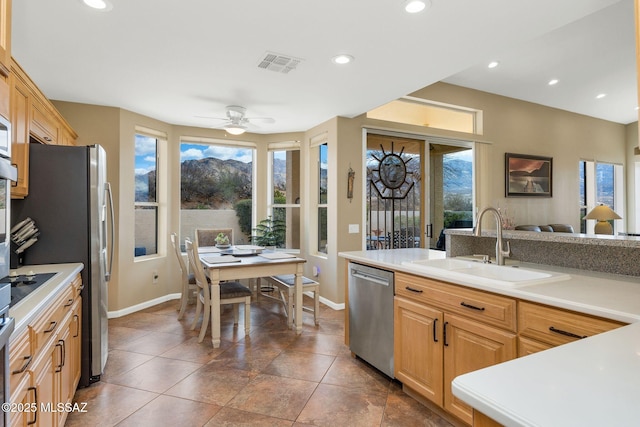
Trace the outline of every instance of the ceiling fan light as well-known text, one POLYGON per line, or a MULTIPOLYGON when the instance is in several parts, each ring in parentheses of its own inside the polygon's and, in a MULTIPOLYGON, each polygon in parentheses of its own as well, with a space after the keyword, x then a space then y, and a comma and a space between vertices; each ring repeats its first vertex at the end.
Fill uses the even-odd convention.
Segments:
POLYGON ((246 130, 247 129, 243 126, 241 125, 237 125, 231 124, 224 127, 224 128, 226 132, 232 135, 238 135, 243 134, 246 130))

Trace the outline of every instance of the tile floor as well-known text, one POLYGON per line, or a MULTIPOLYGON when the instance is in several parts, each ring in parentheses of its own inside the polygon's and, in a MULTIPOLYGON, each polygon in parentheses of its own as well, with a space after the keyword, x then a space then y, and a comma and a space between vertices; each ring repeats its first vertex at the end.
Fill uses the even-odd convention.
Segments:
POLYGON ((70 413, 66 426, 361 426, 426 426, 451 427, 449 423, 402 392, 401 386, 358 359, 352 358, 344 342, 344 313, 321 305, 320 324, 314 326, 312 314, 305 313, 303 334, 297 335, 286 328, 282 303, 262 298, 251 306, 251 333, 246 337, 241 319, 239 328, 233 328, 232 311, 229 307, 223 312, 221 348, 213 350, 209 331, 202 344, 197 342, 198 325, 195 332, 190 330, 196 306, 190 305, 184 319, 177 321, 177 301, 170 301, 127 316, 109 321, 109 355, 102 381, 76 392, 75 402, 87 402, 87 413, 70 413))

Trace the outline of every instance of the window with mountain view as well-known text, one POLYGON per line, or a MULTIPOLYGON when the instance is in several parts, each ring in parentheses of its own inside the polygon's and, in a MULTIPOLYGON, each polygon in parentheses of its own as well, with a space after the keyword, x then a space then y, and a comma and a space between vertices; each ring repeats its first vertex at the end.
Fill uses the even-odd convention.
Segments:
POLYGON ((278 246, 284 247, 288 249, 300 249, 300 149, 276 149, 270 150, 271 172, 271 189, 269 207, 270 214, 275 223, 283 225, 277 229, 282 231, 278 237, 278 246))
POLYGON ((235 244, 251 243, 252 229, 252 193, 253 179, 252 175, 254 150, 246 147, 182 142, 180 147, 181 157, 181 180, 180 238, 183 242, 185 237, 194 238, 196 228, 233 228, 233 240, 235 244))
POLYGON ((157 180, 158 139, 154 137, 140 134, 135 134, 135 200, 134 204, 135 210, 135 257, 157 254, 158 238, 158 211, 159 210, 157 180))
POLYGON ((317 238, 318 245, 317 249, 319 253, 327 254, 328 234, 328 184, 327 180, 328 174, 328 144, 325 143, 318 146, 318 194, 318 198, 317 225, 318 223, 317 238))
MULTIPOLYGON (((583 160, 579 162, 579 199, 580 233, 593 233, 594 221, 590 224, 582 218, 592 209, 599 204, 603 204, 620 214, 619 210, 623 207, 622 197, 623 193, 623 166, 614 164, 589 161, 583 160)), ((610 221, 615 232, 623 231, 623 224, 616 224, 614 220, 610 221)))

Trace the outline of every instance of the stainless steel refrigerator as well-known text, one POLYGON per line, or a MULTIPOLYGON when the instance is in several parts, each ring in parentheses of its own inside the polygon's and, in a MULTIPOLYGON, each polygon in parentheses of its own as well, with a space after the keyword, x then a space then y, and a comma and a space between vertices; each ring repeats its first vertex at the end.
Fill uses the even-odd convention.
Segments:
POLYGON ((24 252, 24 265, 51 264, 83 262, 82 278, 84 286, 82 292, 82 356, 80 385, 85 387, 101 378, 107 358, 108 351, 107 296, 107 286, 110 276, 113 257, 113 210, 109 183, 106 179, 106 151, 100 146, 71 146, 43 145, 32 141, 29 148, 29 194, 25 199, 12 201, 12 225, 27 217, 34 220, 40 232, 37 242, 24 252))

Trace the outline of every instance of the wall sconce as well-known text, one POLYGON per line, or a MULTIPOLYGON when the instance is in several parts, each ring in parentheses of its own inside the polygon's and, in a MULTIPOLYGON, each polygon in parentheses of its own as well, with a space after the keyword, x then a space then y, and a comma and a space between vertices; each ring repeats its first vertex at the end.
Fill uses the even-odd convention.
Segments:
POLYGON ((347 198, 351 200, 353 197, 353 188, 354 184, 355 174, 354 170, 350 167, 349 168, 348 174, 347 189, 347 198))
POLYGON ((604 204, 600 204, 590 211, 583 219, 588 220, 597 220, 594 230, 595 234, 604 234, 613 235, 613 229, 611 225, 608 221, 622 218, 610 208, 604 204))

